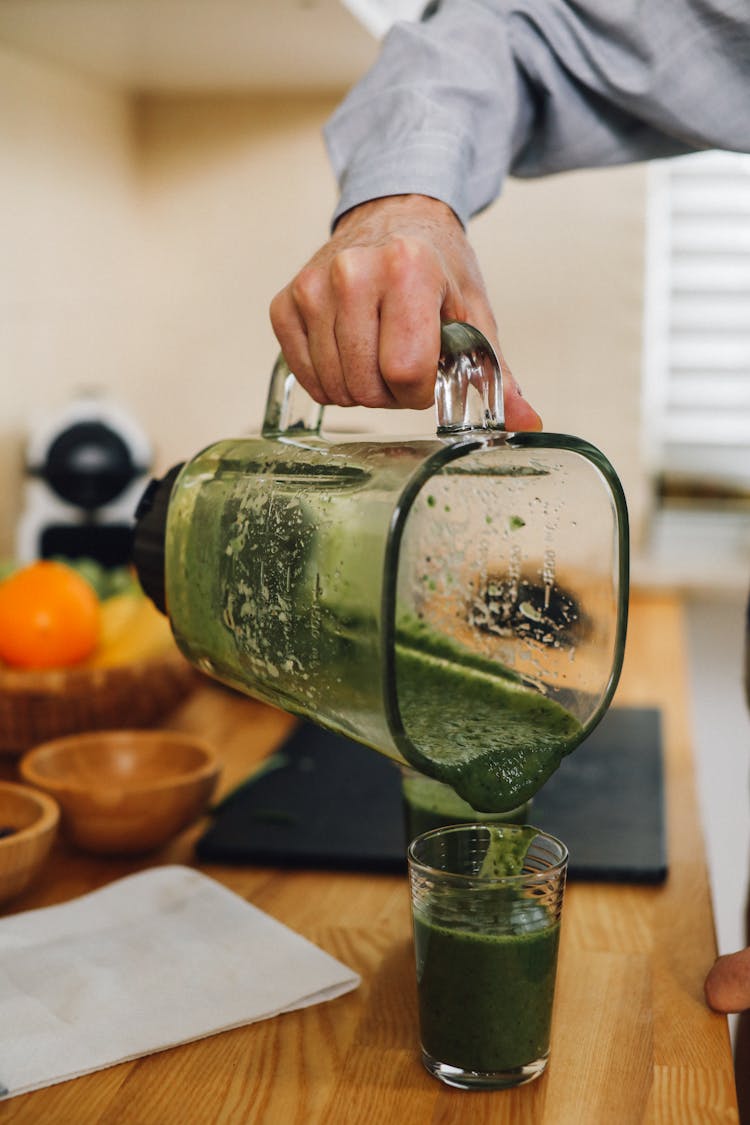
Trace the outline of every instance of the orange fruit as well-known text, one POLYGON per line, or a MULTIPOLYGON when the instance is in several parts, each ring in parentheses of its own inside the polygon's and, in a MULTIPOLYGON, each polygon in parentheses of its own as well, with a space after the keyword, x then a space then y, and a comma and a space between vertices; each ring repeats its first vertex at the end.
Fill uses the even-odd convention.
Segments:
POLYGON ((0 582, 0 659, 13 667, 35 669, 62 667, 79 663, 91 655, 98 645, 100 630, 100 605, 92 586, 71 568, 61 563, 44 560, 28 565, 0 582))

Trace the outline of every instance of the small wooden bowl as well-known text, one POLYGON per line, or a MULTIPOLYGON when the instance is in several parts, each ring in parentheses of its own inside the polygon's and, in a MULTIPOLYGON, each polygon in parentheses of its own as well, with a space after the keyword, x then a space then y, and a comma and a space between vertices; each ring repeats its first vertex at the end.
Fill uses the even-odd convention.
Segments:
POLYGON ((55 838, 59 819, 59 807, 51 797, 18 784, 0 782, 0 829, 13 829, 12 833, 0 835, 0 902, 5 902, 23 892, 33 881, 47 858, 55 838))
POLYGON ((199 739, 174 731, 110 730, 70 736, 42 744, 22 757, 19 768, 25 780, 54 797, 61 809, 63 828, 69 839, 81 849, 98 854, 120 855, 139 854, 160 847, 193 821, 205 810, 218 781, 220 767, 211 749, 199 739))

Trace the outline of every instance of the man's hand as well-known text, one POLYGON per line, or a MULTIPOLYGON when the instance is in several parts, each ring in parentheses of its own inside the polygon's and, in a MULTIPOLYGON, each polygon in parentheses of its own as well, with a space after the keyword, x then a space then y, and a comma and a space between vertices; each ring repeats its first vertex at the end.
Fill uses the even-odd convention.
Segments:
POLYGON ((525 400, 500 354, 495 323, 476 258, 456 215, 443 202, 423 196, 405 195, 372 200, 342 215, 331 238, 271 303, 271 321, 287 363, 305 389, 321 405, 425 408, 432 403, 440 343, 440 321, 453 320, 468 322, 483 332, 495 347, 503 368, 506 427, 510 430, 540 430, 542 420, 525 400))
POLYGON ((717 1012, 730 1013, 739 1012, 750 1008, 750 947, 736 953, 720 956, 715 962, 706 979, 705 986, 705 994, 708 1005, 717 1012))

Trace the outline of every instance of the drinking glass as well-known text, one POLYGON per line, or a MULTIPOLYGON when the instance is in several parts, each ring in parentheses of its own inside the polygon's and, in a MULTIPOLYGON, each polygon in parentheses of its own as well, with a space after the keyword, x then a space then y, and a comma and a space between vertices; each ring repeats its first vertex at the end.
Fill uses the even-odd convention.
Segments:
POLYGON ((548 1058, 561 917, 568 853, 564 843, 530 826, 478 823, 437 829, 414 838, 408 849, 416 962, 422 1058, 427 1070, 448 1085, 465 1089, 510 1087, 533 1080, 544 1072, 548 1058))

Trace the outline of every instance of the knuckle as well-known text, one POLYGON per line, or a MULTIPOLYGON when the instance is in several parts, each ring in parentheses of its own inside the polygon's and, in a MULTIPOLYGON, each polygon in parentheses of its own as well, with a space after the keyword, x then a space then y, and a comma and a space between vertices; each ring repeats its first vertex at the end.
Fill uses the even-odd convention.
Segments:
POLYGON ((337 297, 356 296, 367 285, 370 273, 363 253, 356 248, 348 248, 339 252, 332 261, 330 267, 331 286, 337 297))
POLYGON ((376 384, 364 386, 358 391, 357 398, 357 404, 370 409, 377 409, 386 408, 392 406, 394 401, 392 396, 386 387, 376 384))
POLYGON ((415 272, 423 273, 428 270, 431 264, 431 254, 427 247, 419 240, 411 238, 401 237, 392 240, 383 250, 385 270, 389 279, 393 284, 406 283, 415 272))
POLYGON ((325 282, 323 276, 319 270, 311 267, 307 267, 298 273, 292 282, 290 288, 292 300, 302 312, 314 312, 322 305, 325 286, 325 282))
POLYGON ((413 402, 429 405, 434 394, 435 368, 426 366, 424 362, 417 359, 404 356, 389 361, 382 373, 383 379, 397 399, 402 400, 406 396, 413 402))
POLYGON ((277 333, 285 327, 289 317, 289 297, 286 290, 282 290, 271 300, 269 308, 269 315, 273 329, 277 333))
POLYGON ((415 359, 407 356, 400 356, 388 360, 382 371, 383 377, 388 384, 396 384, 404 388, 417 385, 424 377, 424 366, 415 359))
POLYGON ((326 406, 331 404, 331 400, 321 385, 317 380, 304 377, 296 376, 299 382, 314 401, 319 405, 326 406))

